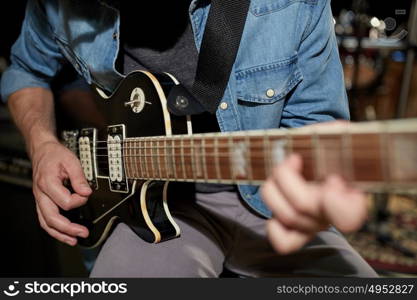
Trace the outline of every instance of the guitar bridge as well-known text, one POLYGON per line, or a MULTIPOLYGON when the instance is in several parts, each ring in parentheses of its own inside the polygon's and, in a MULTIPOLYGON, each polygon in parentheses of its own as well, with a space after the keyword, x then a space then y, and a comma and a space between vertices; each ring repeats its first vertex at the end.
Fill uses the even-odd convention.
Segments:
POLYGON ((97 173, 96 150, 96 137, 97 133, 95 128, 87 128, 81 130, 79 139, 78 140, 79 153, 79 157, 84 174, 90 186, 94 189, 98 189, 97 173))
POLYGON ((109 180, 110 190, 114 192, 125 193, 129 192, 128 184, 124 168, 122 152, 123 147, 123 143, 125 136, 125 125, 115 125, 113 126, 108 126, 107 132, 108 132, 107 142, 108 158, 109 176, 109 180))

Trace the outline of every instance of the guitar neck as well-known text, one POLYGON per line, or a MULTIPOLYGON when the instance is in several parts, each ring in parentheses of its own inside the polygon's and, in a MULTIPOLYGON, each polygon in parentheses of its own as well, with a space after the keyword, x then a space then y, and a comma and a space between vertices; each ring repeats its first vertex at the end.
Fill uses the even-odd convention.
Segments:
POLYGON ((317 127, 283 130, 271 130, 210 134, 183 135, 172 137, 153 137, 125 138, 123 148, 124 165, 127 178, 133 179, 145 179, 217 183, 260 184, 266 179, 274 165, 280 162, 291 153, 298 153, 303 158, 303 174, 308 181, 321 181, 326 176, 333 173, 340 174, 347 180, 360 185, 375 186, 397 186, 406 187, 415 186, 417 181, 417 120, 407 120, 404 121, 378 122, 355 124, 349 126, 317 127))

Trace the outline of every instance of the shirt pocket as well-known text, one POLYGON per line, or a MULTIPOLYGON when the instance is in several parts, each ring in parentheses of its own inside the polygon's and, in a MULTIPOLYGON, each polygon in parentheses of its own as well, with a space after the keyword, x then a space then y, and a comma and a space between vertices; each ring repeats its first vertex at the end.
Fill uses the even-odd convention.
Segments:
POLYGON ((279 11, 293 4, 298 2, 302 2, 306 3, 313 4, 317 2, 317 0, 252 0, 251 3, 250 8, 250 12, 255 16, 261 16, 274 12, 279 11))
POLYGON ((273 103, 285 99, 285 97, 291 90, 295 88, 302 79, 302 75, 297 65, 297 54, 290 57, 279 61, 242 70, 238 70, 236 73, 236 96, 239 101, 250 102, 263 104, 273 103))

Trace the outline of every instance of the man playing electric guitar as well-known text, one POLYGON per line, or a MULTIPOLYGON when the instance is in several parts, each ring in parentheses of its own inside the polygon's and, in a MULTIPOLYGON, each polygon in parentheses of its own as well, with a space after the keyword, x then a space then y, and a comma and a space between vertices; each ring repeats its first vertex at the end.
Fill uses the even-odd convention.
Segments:
MULTIPOLYGON (((70 63, 87 82, 111 93, 127 73, 137 70, 146 70, 156 73, 169 72, 188 89, 192 86, 197 66, 198 54, 211 1, 104 1, 30 0, 28 4, 22 31, 12 50, 12 64, 2 77, 1 93, 25 139, 33 165, 33 187, 40 225, 53 237, 70 245, 75 245, 78 237, 87 237, 89 233, 86 227, 71 222, 59 212, 84 205, 93 191, 87 182, 77 157, 59 142, 55 131, 54 103, 49 84, 64 63, 70 63), (72 192, 63 183, 67 178, 71 182, 72 192), (151 24, 146 15, 155 16, 151 24)), ((362 193, 350 187, 336 175, 329 176, 322 184, 307 183, 301 174, 302 162, 296 154, 276 165, 263 186, 237 185, 195 184, 195 194, 186 199, 180 194, 170 202, 174 219, 182 230, 181 237, 158 244, 149 244, 139 238, 123 223, 119 224, 104 244, 90 276, 181 277, 217 277, 224 267, 243 276, 377 276, 331 224, 342 231, 358 230, 365 218, 365 201, 362 193)), ((215 115, 206 113, 195 117, 193 124, 196 132, 233 131, 254 129, 298 127, 315 123, 349 118, 347 101, 334 31, 330 0, 291 1, 251 0, 239 49, 226 90, 215 115)))

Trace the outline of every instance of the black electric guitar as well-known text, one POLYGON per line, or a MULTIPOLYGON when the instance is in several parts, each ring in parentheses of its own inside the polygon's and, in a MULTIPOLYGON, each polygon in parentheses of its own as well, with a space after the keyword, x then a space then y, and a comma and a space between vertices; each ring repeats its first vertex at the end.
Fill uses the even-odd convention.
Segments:
POLYGON ((107 96, 99 89, 100 98, 94 105, 107 126, 62 132, 64 144, 76 153, 93 192, 85 206, 63 213, 73 221, 89 227, 90 233, 88 238, 79 240, 79 244, 86 247, 96 247, 106 238, 116 222, 125 222, 139 236, 147 242, 156 243, 180 236, 180 229, 173 219, 168 207, 169 195, 176 182, 230 183, 260 185, 268 175, 272 167, 294 151, 303 157, 303 174, 309 181, 321 181, 328 173, 337 173, 357 185, 368 189, 381 190, 399 189, 413 192, 417 190, 417 119, 399 121, 353 124, 349 128, 336 126, 330 127, 309 127, 287 130, 272 129, 268 130, 223 133, 193 134, 191 118, 171 116, 167 109, 166 96, 177 81, 170 74, 152 74, 148 72, 136 71, 127 76, 111 96, 107 96))

